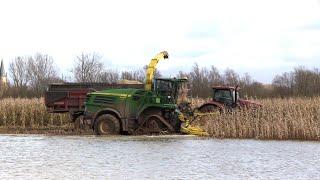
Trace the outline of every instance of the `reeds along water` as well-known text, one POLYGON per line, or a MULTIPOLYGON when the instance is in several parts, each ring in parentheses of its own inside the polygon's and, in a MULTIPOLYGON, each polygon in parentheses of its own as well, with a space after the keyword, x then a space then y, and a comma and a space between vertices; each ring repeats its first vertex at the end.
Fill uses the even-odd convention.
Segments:
MULTIPOLYGON (((217 116, 213 116, 203 117, 202 121, 206 122, 205 128, 211 136, 219 138, 245 138, 268 139, 272 139, 283 140, 287 139, 304 140, 320 140, 320 97, 315 98, 302 98, 280 99, 271 99, 259 100, 263 105, 263 107, 259 109, 238 109, 231 113, 223 113, 217 116)), ((202 100, 193 100, 194 104, 202 100)), ((197 107, 197 104, 193 105, 197 107)))
POLYGON ((68 114, 50 114, 46 111, 46 107, 45 107, 43 98, 26 99, 14 98, 16 99, 11 98, 8 98, 0 100, 0 127, 12 128, 27 129, 35 129, 48 128, 68 126, 70 124, 70 120, 68 114))

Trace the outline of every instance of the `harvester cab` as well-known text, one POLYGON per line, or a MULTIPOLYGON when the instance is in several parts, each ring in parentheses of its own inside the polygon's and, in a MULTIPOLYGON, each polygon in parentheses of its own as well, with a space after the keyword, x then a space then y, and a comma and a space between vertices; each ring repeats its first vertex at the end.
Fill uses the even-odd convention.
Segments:
POLYGON ((154 80, 154 87, 153 89, 156 95, 164 98, 164 102, 166 103, 170 103, 177 104, 184 95, 184 87, 186 87, 188 80, 185 78, 180 79, 172 78, 158 78, 154 80))

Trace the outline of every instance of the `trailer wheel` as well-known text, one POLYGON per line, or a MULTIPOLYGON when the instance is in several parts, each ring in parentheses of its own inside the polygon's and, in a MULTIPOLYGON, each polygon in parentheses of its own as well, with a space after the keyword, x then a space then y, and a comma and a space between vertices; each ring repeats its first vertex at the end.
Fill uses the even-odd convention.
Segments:
POLYGON ((81 125, 81 121, 79 117, 77 117, 74 121, 74 129, 77 129, 75 130, 82 128, 80 127, 81 125))
POLYGON ((94 126, 94 130, 96 135, 116 135, 120 134, 120 124, 118 119, 114 116, 110 114, 106 114, 99 116, 96 120, 94 126))
POLYGON ((74 127, 76 130, 79 129, 85 129, 84 120, 84 115, 80 115, 76 117, 74 121, 74 127))

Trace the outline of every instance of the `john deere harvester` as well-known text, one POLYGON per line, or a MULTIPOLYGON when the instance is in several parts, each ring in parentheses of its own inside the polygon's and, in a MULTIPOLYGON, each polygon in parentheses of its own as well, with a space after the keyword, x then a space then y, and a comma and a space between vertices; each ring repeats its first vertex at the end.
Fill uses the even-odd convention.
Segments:
POLYGON ((181 131, 182 122, 183 126, 182 130, 185 131, 187 125, 183 121, 187 120, 178 109, 177 104, 178 99, 187 83, 187 79, 165 78, 158 78, 154 79, 154 74, 157 63, 161 60, 168 58, 168 53, 164 51, 155 56, 150 63, 147 70, 145 88, 141 89, 126 88, 124 89, 108 89, 101 91, 93 92, 88 94, 85 104, 85 118, 90 119, 91 125, 97 135, 122 134, 139 134, 162 133, 177 133, 181 131))

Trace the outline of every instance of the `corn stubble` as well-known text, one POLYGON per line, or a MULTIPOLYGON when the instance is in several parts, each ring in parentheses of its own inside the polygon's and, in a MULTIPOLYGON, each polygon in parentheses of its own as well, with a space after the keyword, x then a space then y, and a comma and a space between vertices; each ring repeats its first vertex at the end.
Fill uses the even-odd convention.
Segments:
MULTIPOLYGON (((263 105, 263 107, 258 109, 238 109, 230 113, 223 113, 219 115, 202 117, 201 122, 206 122, 204 126, 205 130, 213 137, 220 138, 244 138, 267 139, 285 140, 289 139, 300 140, 320 140, 320 97, 315 98, 302 98, 280 99, 271 99, 259 100, 263 105)), ((193 101, 193 106, 197 106, 204 101, 195 99, 193 101)))

